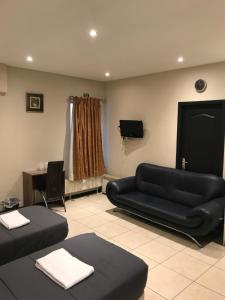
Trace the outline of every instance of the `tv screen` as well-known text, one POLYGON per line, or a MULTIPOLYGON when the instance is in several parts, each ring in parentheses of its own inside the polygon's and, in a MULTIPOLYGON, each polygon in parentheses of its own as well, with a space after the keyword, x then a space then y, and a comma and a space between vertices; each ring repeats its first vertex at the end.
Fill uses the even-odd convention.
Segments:
POLYGON ((120 120, 120 132, 122 137, 139 138, 143 138, 143 123, 142 121, 132 120, 120 120))

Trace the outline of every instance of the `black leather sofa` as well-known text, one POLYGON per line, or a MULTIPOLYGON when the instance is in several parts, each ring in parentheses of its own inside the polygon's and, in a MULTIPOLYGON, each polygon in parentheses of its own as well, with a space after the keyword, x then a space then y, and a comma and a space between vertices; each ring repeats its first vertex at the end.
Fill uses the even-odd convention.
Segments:
POLYGON ((225 192, 224 180, 216 176, 208 174, 201 174, 143 163, 137 167, 135 176, 125 178, 112 181, 107 184, 106 193, 110 201, 116 206, 154 222, 179 231, 190 237, 200 246, 200 244, 194 237, 202 237, 207 235, 215 229, 223 219, 224 214, 225 192))

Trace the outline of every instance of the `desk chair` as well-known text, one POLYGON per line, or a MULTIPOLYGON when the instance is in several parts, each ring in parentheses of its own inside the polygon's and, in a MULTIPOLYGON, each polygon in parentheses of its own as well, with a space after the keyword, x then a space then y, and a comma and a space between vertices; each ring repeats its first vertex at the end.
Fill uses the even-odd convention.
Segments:
POLYGON ((66 211, 65 202, 64 198, 65 190, 65 182, 63 172, 63 166, 64 162, 62 161, 54 161, 52 162, 48 162, 48 165, 46 179, 46 185, 44 189, 40 190, 40 192, 47 208, 48 208, 48 203, 54 202, 57 201, 62 201, 64 207, 65 213, 66 211))

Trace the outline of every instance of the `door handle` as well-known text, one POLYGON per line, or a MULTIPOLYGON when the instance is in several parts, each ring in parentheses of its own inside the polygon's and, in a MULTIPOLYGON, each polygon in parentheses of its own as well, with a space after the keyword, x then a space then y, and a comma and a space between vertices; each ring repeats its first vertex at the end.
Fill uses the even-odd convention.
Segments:
POLYGON ((188 163, 185 158, 184 156, 182 159, 182 170, 186 170, 186 166, 188 163))

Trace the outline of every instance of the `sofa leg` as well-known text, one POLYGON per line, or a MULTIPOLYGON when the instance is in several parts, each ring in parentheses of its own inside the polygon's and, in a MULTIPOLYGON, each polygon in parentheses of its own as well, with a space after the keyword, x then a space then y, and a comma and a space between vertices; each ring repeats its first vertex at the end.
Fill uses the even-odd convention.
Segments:
POLYGON ((191 239, 195 244, 197 244, 198 247, 201 248, 204 246, 196 239, 192 236, 187 234, 184 234, 191 239))
MULTIPOLYGON (((144 217, 141 215, 133 212, 126 209, 115 207, 113 210, 113 212, 119 212, 124 211, 137 216, 141 218, 154 223, 167 228, 171 229, 184 235, 190 239, 200 248, 201 248, 205 245, 202 244, 195 238, 189 234, 182 231, 176 229, 172 227, 159 222, 157 222, 149 218, 144 217)), ((225 229, 224 230, 225 232, 225 229)), ((225 237, 224 238, 225 240, 225 237)))

